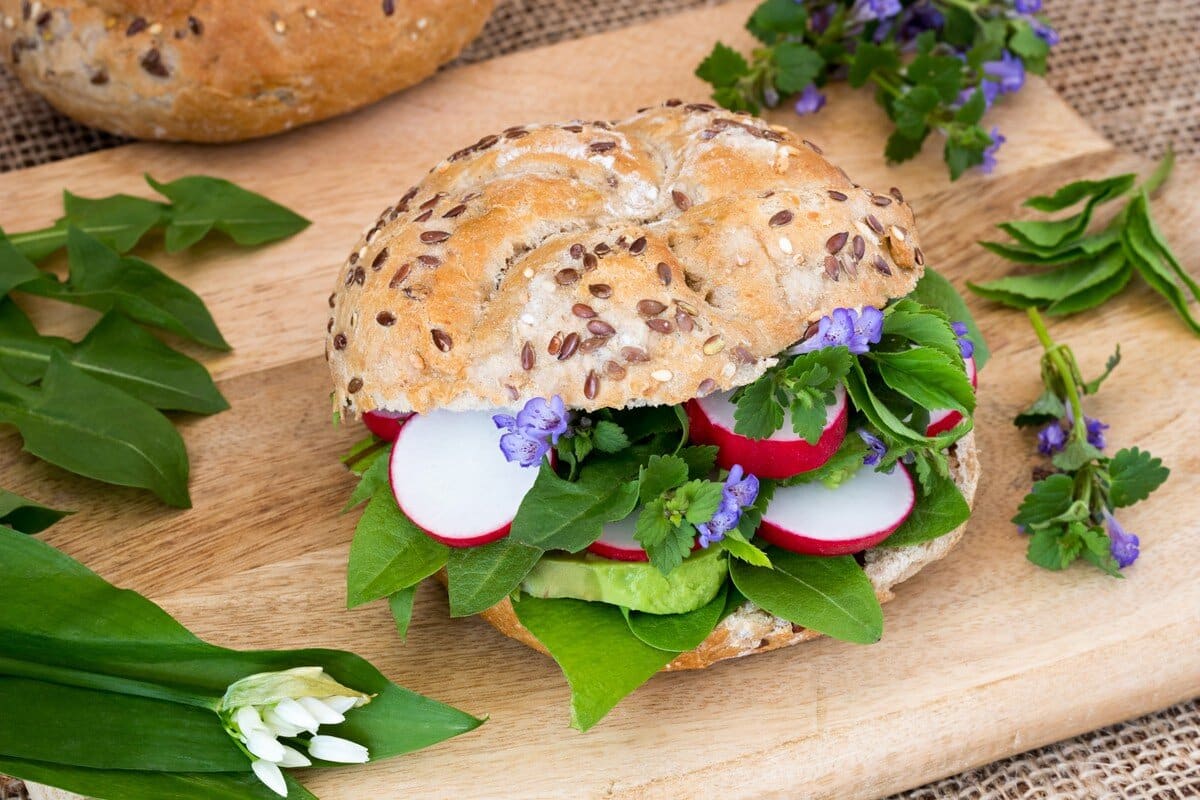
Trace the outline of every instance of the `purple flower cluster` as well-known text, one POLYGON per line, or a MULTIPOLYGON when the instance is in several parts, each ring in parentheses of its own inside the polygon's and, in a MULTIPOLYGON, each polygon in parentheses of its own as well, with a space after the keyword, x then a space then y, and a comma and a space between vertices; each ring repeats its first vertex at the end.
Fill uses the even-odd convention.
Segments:
POLYGON ((863 23, 873 21, 883 21, 893 18, 902 11, 902 6, 899 0, 856 0, 849 13, 849 17, 851 21, 863 23))
POLYGON ((702 548, 707 548, 714 543, 722 540, 727 532, 736 527, 740 520, 742 510, 755 502, 759 489, 759 482, 755 475, 745 473, 740 465, 734 465, 727 476, 722 492, 722 502, 710 520, 697 526, 699 534, 698 542, 702 548))
POLYGON ((569 429, 570 417, 560 396, 556 395, 548 400, 539 397, 529 400, 516 415, 495 414, 492 418, 498 429, 506 431, 500 439, 500 448, 508 462, 517 461, 524 467, 535 466, 569 429))
POLYGON ((836 346, 846 346, 853 354, 860 355, 869 351, 870 345, 879 343, 882 335, 883 314, 879 309, 872 306, 865 306, 861 312, 848 308, 837 308, 828 316, 822 317, 818 322, 818 329, 815 334, 792 348, 790 352, 794 354, 805 353, 836 346))
POLYGON ((957 338, 961 356, 965 359, 972 357, 974 352, 974 345, 968 334, 968 328, 964 322, 959 321, 952 323, 951 327, 957 338))
MULTIPOLYGON (((1067 440, 1067 434, 1073 424, 1073 414, 1068 406, 1066 418, 1047 424, 1038 434, 1038 451, 1044 455, 1048 456, 1061 451, 1065 448, 1067 440)), ((1084 416, 1088 443, 1098 449, 1103 450, 1106 446, 1105 431, 1111 427, 1098 419, 1084 416)))
POLYGON ((1105 524, 1110 540, 1110 552, 1120 568, 1124 568, 1135 562, 1139 555, 1140 542, 1139 537, 1124 530, 1111 513, 1104 511, 1105 524))
POLYGON ((878 465, 886 454, 887 450, 887 446, 880 438, 865 430, 859 429, 858 434, 867 446, 868 451, 862 461, 865 466, 874 466, 878 465))

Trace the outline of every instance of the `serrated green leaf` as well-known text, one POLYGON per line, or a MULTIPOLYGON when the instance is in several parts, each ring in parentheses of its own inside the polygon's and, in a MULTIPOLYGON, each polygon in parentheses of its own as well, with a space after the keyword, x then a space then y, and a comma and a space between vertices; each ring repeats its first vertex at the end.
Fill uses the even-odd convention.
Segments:
POLYGON ((1111 540, 1103 528, 1080 526, 1075 529, 1082 545, 1080 556, 1112 577, 1123 578, 1118 565, 1111 553, 1111 540))
POLYGON ((769 373, 749 385, 742 388, 737 399, 735 413, 735 433, 754 439, 764 439, 770 436, 782 426, 784 418, 784 408, 776 397, 776 388, 775 373, 769 373))
POLYGON ((389 488, 385 486, 377 490, 368 503, 357 526, 350 550, 347 571, 347 606, 351 608, 388 596, 418 583, 443 567, 449 556, 449 548, 429 537, 399 509, 389 488))
POLYGON ((672 455, 653 455, 641 469, 639 476, 639 495, 641 502, 646 503, 661 496, 665 492, 679 486, 689 479, 689 465, 683 457, 672 455))
POLYGON ((677 524, 669 520, 664 500, 660 498, 646 503, 639 514, 635 529, 635 538, 646 551, 651 564, 657 568, 663 575, 667 575, 680 565, 691 551, 695 538, 695 531, 691 523, 683 519, 677 524))
POLYGON ((1154 457, 1148 452, 1134 447, 1121 450, 1115 454, 1109 464, 1109 472, 1111 481, 1110 500, 1115 507, 1124 507, 1132 505, 1145 499, 1166 480, 1170 473, 1169 469, 1163 466, 1161 459, 1154 457))
POLYGON ((688 476, 694 479, 707 477, 711 474, 715 467, 718 450, 717 446, 690 446, 682 449, 679 454, 688 465, 688 476))
POLYGON ((1105 370, 1096 378, 1083 384, 1081 388, 1084 394, 1093 394, 1097 393, 1102 384, 1119 364, 1121 360, 1120 344, 1117 344, 1112 355, 1106 360, 1105 370))
POLYGON ((1137 175, 1131 173, 1127 173, 1100 180, 1085 180, 1069 183, 1059 188, 1051 195, 1037 195, 1026 199, 1022 205, 1036 210, 1049 213, 1063 210, 1085 199, 1098 198, 1105 202, 1116 198, 1127 192, 1133 185, 1137 175))
POLYGON ((742 77, 749 73, 749 65, 744 57, 738 51, 718 41, 712 51, 704 60, 695 71, 695 75, 716 88, 731 87, 742 77))
POLYGON ((1062 474, 1054 474, 1034 483, 1029 493, 1024 497, 1016 515, 1011 519, 1016 526, 1028 529, 1057 518, 1066 513, 1074 500, 1074 482, 1070 476, 1062 474))
POLYGON ((1134 272, 1133 266, 1126 260, 1119 271, 1110 277, 1083 290, 1067 296, 1053 303, 1045 309, 1047 314, 1058 315, 1067 315, 1094 308, 1119 293, 1126 287, 1134 272))
POLYGON ((748 31, 765 44, 771 45, 787 34, 801 34, 805 31, 807 20, 807 13, 803 5, 789 0, 766 0, 754 9, 746 25, 748 31))
POLYGON ((615 453, 630 446, 630 441, 621 427, 617 423, 607 420, 599 420, 593 428, 592 441, 596 449, 605 453, 615 453))
POLYGON ((940 100, 937 90, 929 86, 916 86, 894 102, 892 115, 898 131, 907 138, 916 139, 923 137, 928 129, 927 117, 939 104, 940 100))
POLYGON ((803 44, 788 41, 776 44, 773 50, 773 59, 776 70, 774 81, 776 87, 783 93, 793 93, 801 91, 815 81, 824 66, 824 60, 815 50, 803 44))
MULTIPOLYGON (((900 58, 894 46, 879 45, 868 41, 859 42, 847 75, 847 81, 853 88, 860 88, 865 85, 874 72, 893 72, 900 67, 900 58)), ((920 132, 912 134, 910 138, 918 138, 920 132)), ((931 90, 936 105, 936 91, 931 90)))
POLYGON ((928 129, 918 138, 909 138, 897 129, 890 134, 885 147, 885 156, 889 164, 896 164, 909 160, 919 154, 928 135, 928 129))
POLYGON ((1072 562, 1077 555, 1077 549, 1074 553, 1064 540, 1066 534, 1064 526, 1054 526, 1035 531, 1031 534, 1027 550, 1027 559, 1033 563, 1046 569, 1057 571, 1064 569, 1072 562))
POLYGON ((1056 269, 1020 275, 1012 275, 981 284, 969 284, 970 288, 983 296, 991 298, 1015 296, 1033 301, 1038 305, 1050 305, 1087 291, 1113 278, 1126 269, 1126 255, 1120 247, 1113 247, 1097 258, 1071 263, 1056 269))
POLYGON ((1048 43, 1035 33, 1029 24, 1021 24, 1013 35, 1008 39, 1008 49, 1021 58, 1026 69, 1035 74, 1043 74, 1045 70, 1047 57, 1050 49, 1048 43))
POLYGON ((954 119, 959 124, 971 126, 978 125, 987 109, 987 105, 985 95, 981 89, 976 89, 965 103, 955 112, 954 119))
POLYGON ((171 506, 190 508, 188 489, 188 461, 182 439, 167 419, 150 406, 75 368, 60 352, 52 354, 40 389, 24 387, 0 371, 0 421, 14 425, 21 433, 26 451, 55 465, 83 476, 118 485, 149 489, 171 506))
POLYGON ((982 370, 990 357, 990 349, 964 299, 947 279, 931 267, 926 268, 915 289, 907 297, 923 306, 940 310, 952 322, 961 321, 967 326, 968 334, 974 345, 973 358, 978 370, 982 370))
POLYGON ((1068 472, 1072 472, 1093 461, 1103 458, 1103 453, 1088 442, 1072 437, 1068 441, 1065 448, 1060 452, 1054 455, 1052 462, 1057 468, 1068 472))
POLYGON ((964 65, 960 60, 952 56, 925 54, 920 54, 909 63, 905 71, 908 80, 917 85, 931 87, 936 90, 942 101, 947 104, 955 103, 962 85, 964 65))
POLYGON ((672 502, 685 508, 684 518, 695 526, 709 521, 717 510, 721 503, 723 494, 723 483, 700 480, 691 480, 676 490, 672 502))
POLYGON ((910 298, 904 298, 893 303, 886 309, 883 324, 883 335, 900 337, 920 346, 927 347, 940 351, 957 364, 962 358, 957 335, 951 327, 951 322, 945 313, 939 309, 925 307, 910 298))
POLYGON ((160 183, 147 174, 146 181, 156 191, 172 201, 164 238, 167 252, 175 252, 192 246, 214 229, 223 232, 240 245, 256 245, 274 241, 294 235, 311 224, 305 218, 265 197, 223 179, 206 176, 188 176, 166 183, 160 183))
POLYGON ((738 560, 731 561, 730 570, 735 586, 750 600, 771 614, 838 639, 864 644, 874 643, 882 637, 882 611, 870 581, 852 556, 822 557, 800 555, 772 547, 766 552, 774 565, 773 569, 752 566, 738 560))
POLYGON ((515 590, 541 557, 544 551, 506 537, 484 545, 464 548, 451 548, 446 565, 451 616, 460 617, 477 614, 495 605, 515 590))

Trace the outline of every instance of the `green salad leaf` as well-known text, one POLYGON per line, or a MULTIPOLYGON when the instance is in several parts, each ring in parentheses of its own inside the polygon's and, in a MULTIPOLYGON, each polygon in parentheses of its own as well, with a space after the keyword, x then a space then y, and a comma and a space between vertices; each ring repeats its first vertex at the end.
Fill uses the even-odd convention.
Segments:
POLYGON ((912 512, 899 528, 879 545, 885 547, 908 546, 928 541, 949 533, 967 521, 970 515, 970 507, 955 483, 950 477, 930 472, 917 496, 912 512))
POLYGON ((351 545, 347 575, 347 603, 350 608, 385 597, 416 584, 445 566, 449 557, 449 548, 431 539, 397 507, 389 487, 383 485, 370 499, 360 519, 351 545))
POLYGON ((491 607, 513 592, 541 557, 545 551, 515 540, 510 536, 487 544, 466 548, 451 548, 446 565, 451 616, 458 617, 477 614, 491 607))
POLYGON ((728 593, 727 583, 712 601, 693 611, 682 614, 658 615, 621 608, 630 630, 639 640, 655 648, 673 653, 688 651, 698 647, 724 618, 728 593))
POLYGON ((41 532, 72 512, 57 510, 7 490, 0 489, 0 526, 6 526, 21 533, 32 534, 41 532))

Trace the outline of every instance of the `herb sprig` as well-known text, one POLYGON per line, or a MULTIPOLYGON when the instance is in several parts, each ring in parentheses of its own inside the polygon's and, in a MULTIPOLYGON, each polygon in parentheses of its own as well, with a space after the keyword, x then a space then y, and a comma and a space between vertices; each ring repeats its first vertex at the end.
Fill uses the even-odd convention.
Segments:
POLYGON ((1051 194, 1031 197, 1022 205, 1049 214, 1083 204, 1077 212, 1061 219, 1009 221, 997 225, 1013 240, 1008 242, 981 242, 982 247, 1010 261, 1039 269, 1033 272, 1009 276, 979 284, 967 283, 972 291, 991 300, 1016 308, 1039 308, 1052 315, 1073 314, 1099 306, 1121 292, 1136 273, 1170 305, 1192 331, 1200 336, 1200 322, 1188 306, 1192 302, 1200 302, 1200 286, 1182 265, 1153 219, 1149 200, 1170 175, 1175 159, 1169 151, 1150 176, 1138 186, 1136 175, 1129 173, 1098 180, 1081 180, 1064 185, 1051 194), (1121 210, 1106 224, 1092 230, 1093 212, 1104 204, 1120 199, 1127 200, 1121 210))
POLYGON ((1035 482, 1012 521, 1030 537, 1027 555, 1030 561, 1050 570, 1062 570, 1081 557, 1108 574, 1121 577, 1120 569, 1132 564, 1139 554, 1139 538, 1125 531, 1114 517, 1114 511, 1146 499, 1170 474, 1159 459, 1136 447, 1123 449, 1109 457, 1104 454, 1106 425, 1085 415, 1081 398, 1094 394, 1120 361, 1119 347, 1098 378, 1085 382, 1070 347, 1053 341, 1038 310, 1029 307, 1027 313, 1044 350, 1041 365, 1044 390, 1037 400, 1014 420, 1019 427, 1039 426, 1039 452, 1052 457, 1053 471, 1035 482))
POLYGON ((983 115, 1000 96, 1021 89, 1026 71, 1043 74, 1049 48, 1057 42, 1057 35, 1038 14, 1041 0, 840 0, 766 0, 756 8, 745 26, 761 44, 747 57, 720 42, 696 70, 696 75, 713 86, 713 99, 726 108, 757 113, 761 107, 775 108, 788 96, 797 95, 796 113, 814 113, 826 103, 819 89, 834 80, 846 80, 854 89, 869 86, 895 126, 884 151, 889 162, 905 161, 915 156, 933 132, 945 138, 944 157, 953 179, 975 165, 989 172, 1004 138, 995 127, 988 131, 982 124, 983 115))
POLYGON ((223 232, 240 245, 255 245, 290 236, 309 225, 306 219, 264 197, 217 178, 194 175, 163 184, 146 175, 147 181, 168 203, 125 195, 88 199, 64 191, 64 214, 53 225, 35 231, 0 235, 0 422, 18 428, 28 452, 61 468, 107 483, 149 489, 171 506, 190 507, 187 452, 166 411, 213 414, 229 408, 205 367, 142 327, 157 328, 215 350, 230 349, 200 297, 150 263, 127 253, 159 229, 169 253, 193 246, 213 231, 223 232), (33 295, 93 309, 103 316, 79 342, 40 333, 12 295, 33 295), (37 265, 65 247, 68 273, 65 279, 37 265))

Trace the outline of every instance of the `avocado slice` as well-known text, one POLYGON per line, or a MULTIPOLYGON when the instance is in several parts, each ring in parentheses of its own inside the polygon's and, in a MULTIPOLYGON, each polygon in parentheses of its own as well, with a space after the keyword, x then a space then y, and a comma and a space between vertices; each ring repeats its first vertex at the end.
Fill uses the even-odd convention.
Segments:
POLYGON ((612 560, 589 553, 574 554, 558 553, 547 554, 536 564, 521 584, 521 589, 529 595, 540 598, 568 598, 602 602, 652 614, 682 614, 704 606, 717 596, 728 574, 728 561, 719 547, 693 553, 666 576, 649 563, 612 560))

